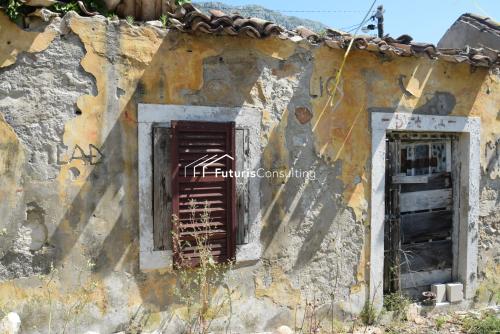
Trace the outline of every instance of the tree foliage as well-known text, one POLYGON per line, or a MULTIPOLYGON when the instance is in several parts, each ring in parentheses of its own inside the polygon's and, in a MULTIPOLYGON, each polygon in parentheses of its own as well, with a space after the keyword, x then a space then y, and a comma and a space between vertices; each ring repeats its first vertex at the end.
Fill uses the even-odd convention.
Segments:
MULTIPOLYGON (((36 10, 36 7, 26 5, 22 0, 0 0, 0 6, 11 20, 16 21, 36 10)), ((46 7, 50 10, 62 14, 64 14, 70 11, 74 11, 82 15, 85 14, 80 7, 77 0, 62 0, 52 6, 46 7)), ((107 16, 113 15, 113 12, 108 10, 103 0, 82 0, 85 7, 89 12, 96 12, 102 15, 107 16)), ((192 1, 190 0, 171 0, 177 5, 183 5, 192 1)), ((142 0, 135 0, 140 1, 142 0)))

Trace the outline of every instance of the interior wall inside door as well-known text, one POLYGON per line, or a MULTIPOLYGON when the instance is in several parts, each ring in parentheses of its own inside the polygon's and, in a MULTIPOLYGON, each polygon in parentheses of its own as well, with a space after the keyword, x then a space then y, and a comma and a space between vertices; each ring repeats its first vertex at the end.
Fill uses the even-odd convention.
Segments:
POLYGON ((386 203, 384 281, 384 289, 385 293, 402 290, 415 297, 419 297, 422 291, 429 290, 431 284, 448 282, 452 281, 453 255, 453 201, 452 164, 452 136, 437 134, 417 134, 392 133, 388 135, 386 165, 386 203))

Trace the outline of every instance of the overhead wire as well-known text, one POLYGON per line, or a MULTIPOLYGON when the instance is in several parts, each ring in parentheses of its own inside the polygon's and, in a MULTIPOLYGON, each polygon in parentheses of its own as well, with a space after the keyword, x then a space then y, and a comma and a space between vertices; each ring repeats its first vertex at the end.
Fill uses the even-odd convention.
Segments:
POLYGON ((247 6, 238 6, 232 7, 218 6, 214 6, 214 9, 229 10, 246 10, 259 11, 263 11, 267 12, 272 11, 287 13, 364 13, 364 11, 362 10, 288 10, 261 8, 250 8, 247 6))
MULTIPOLYGON (((261 7, 254 8, 250 8, 247 6, 236 6, 232 7, 222 6, 214 6, 214 9, 225 10, 246 10, 267 12, 271 11, 283 13, 347 13, 351 14, 356 13, 365 13, 365 10, 301 10, 269 9, 261 7)), ((340 28, 340 30, 350 32, 354 31, 355 29, 359 27, 359 24, 354 24, 349 26, 340 28)))
MULTIPOLYGON (((363 19, 357 28, 354 34, 351 39, 346 51, 344 54, 343 59, 339 68, 336 75, 334 88, 333 93, 329 98, 327 102, 332 107, 336 95, 343 69, 357 34, 359 30, 368 19, 369 15, 372 11, 375 4, 376 4, 377 0, 373 0, 373 1, 369 9, 366 13, 363 19)), ((326 109, 326 105, 325 107, 319 116, 317 120, 312 129, 314 132, 318 125, 326 109)))
POLYGON ((358 23, 354 24, 353 25, 339 28, 339 29, 343 31, 347 31, 353 29, 354 29, 360 24, 358 23))

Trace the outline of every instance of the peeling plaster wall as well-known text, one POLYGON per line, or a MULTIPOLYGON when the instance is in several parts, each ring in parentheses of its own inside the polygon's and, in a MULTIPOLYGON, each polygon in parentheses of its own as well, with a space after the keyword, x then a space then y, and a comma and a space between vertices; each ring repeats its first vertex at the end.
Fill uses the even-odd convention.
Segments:
POLYGON ((80 95, 95 94, 95 84, 92 76, 84 72, 79 63, 84 55, 83 45, 75 35, 70 33, 55 39, 45 51, 36 54, 24 53, 18 56, 16 63, 2 70, 2 83, 0 87, 0 93, 3 97, 0 103, 0 110, 6 121, 12 128, 21 142, 27 156, 27 171, 26 176, 34 181, 45 181, 55 179, 60 172, 61 156, 67 149, 63 142, 64 129, 66 122, 77 116, 76 100, 80 95))
MULTIPOLYGON (((260 262, 236 267, 234 284, 238 294, 233 297, 233 315, 230 326, 234 331, 260 331, 284 324, 293 325, 294 311, 315 297, 320 305, 320 314, 329 314, 332 303, 335 316, 342 319, 359 312, 367 297, 369 245, 370 156, 369 113, 375 111, 465 116, 481 116, 483 126, 481 142, 482 158, 479 287, 477 302, 498 303, 500 192, 500 77, 494 71, 420 58, 393 58, 364 51, 351 52, 338 87, 334 93, 335 77, 344 56, 339 50, 271 38, 266 40, 183 34, 97 18, 81 18, 71 13, 47 27, 44 32, 22 32, 0 13, 0 227, 0 312, 13 311, 20 313, 25 333, 46 333, 50 314, 54 332, 95 330, 105 334, 126 329, 132 322, 143 321, 147 332, 162 327, 170 333, 179 333, 186 310, 174 296, 175 272, 139 272, 137 153, 137 103, 177 104, 257 108, 262 113, 261 138, 263 168, 275 170, 313 169, 316 181, 270 179, 261 183, 262 244, 264 253, 260 262), (19 33, 27 38, 17 41, 19 33)), ((214 322, 214 330, 223 330, 227 324, 221 319, 214 322)))

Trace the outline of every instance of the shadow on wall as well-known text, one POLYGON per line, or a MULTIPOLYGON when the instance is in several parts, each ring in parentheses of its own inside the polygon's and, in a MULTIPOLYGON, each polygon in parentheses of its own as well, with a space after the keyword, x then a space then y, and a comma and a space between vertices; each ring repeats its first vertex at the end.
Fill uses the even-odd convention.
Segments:
MULTIPOLYGON (((81 246, 85 255, 95 261, 94 275, 104 278, 115 271, 123 271, 133 274, 140 291, 142 302, 156 310, 166 310, 172 303, 173 274, 141 273, 139 269, 139 256, 137 156, 137 126, 136 119, 138 103, 179 104, 180 99, 191 105, 213 105, 240 106, 251 100, 250 92, 258 78, 262 69, 258 55, 239 50, 229 51, 227 59, 224 55, 205 59, 204 84, 200 91, 187 90, 175 92, 170 85, 180 76, 192 74, 180 65, 172 73, 172 66, 168 66, 166 60, 175 52, 185 52, 187 56, 197 52, 185 41, 191 37, 172 31, 167 34, 158 50, 140 78, 133 77, 112 79, 118 72, 117 68, 130 66, 123 58, 114 64, 110 64, 104 69, 109 91, 121 92, 120 96, 127 95, 120 86, 120 82, 136 88, 128 102, 108 101, 106 112, 113 116, 103 115, 102 120, 113 120, 113 124, 102 124, 103 128, 111 128, 99 148, 103 155, 101 162, 95 165, 83 184, 76 194, 48 243, 55 246, 57 250, 54 262, 55 266, 66 263, 75 245, 81 246), (103 229, 103 225, 109 225, 103 239, 97 236, 103 229), (178 39, 179 45, 172 46, 172 39, 178 39), (121 105, 125 105, 124 109, 119 109, 121 105)), ((114 46, 115 52, 120 47, 114 46)))
POLYGON ((124 168, 125 162, 137 160, 133 153, 124 148, 137 146, 131 140, 130 136, 124 128, 124 117, 120 117, 113 126, 106 139, 101 146, 100 150, 104 156, 100 163, 94 166, 91 172, 70 205, 56 230, 49 241, 50 245, 55 245, 58 249, 55 264, 63 263, 73 247, 80 241, 86 241, 87 245, 81 245, 88 256, 96 261, 96 272, 107 273, 114 270, 120 258, 123 265, 122 270, 133 272, 137 266, 134 252, 128 251, 129 247, 138 248, 138 230, 137 223, 138 219, 136 195, 137 191, 136 185, 128 182, 133 179, 134 175, 126 175, 124 168), (88 224, 107 223, 105 217, 116 215, 118 213, 109 211, 119 210, 119 215, 114 222, 113 228, 109 232, 100 249, 89 248, 88 246, 99 246, 91 240, 79 240, 88 224), (121 197, 119 209, 112 206, 106 208, 107 202, 117 198, 117 196, 121 197), (129 259, 122 259, 124 254, 128 254, 129 259))
MULTIPOLYGON (((312 69, 311 55, 304 51, 282 62, 252 49, 219 47, 225 51, 203 60, 203 85, 199 89, 172 90, 171 84, 181 75, 193 75, 179 65, 175 74, 165 61, 173 51, 183 50, 188 55, 197 52, 185 42, 186 36, 181 35, 179 44, 172 48, 171 40, 180 35, 170 31, 139 79, 129 78, 136 89, 125 106, 116 113, 116 119, 99 149, 104 155, 103 161, 95 166, 76 195, 49 242, 58 248, 55 265, 65 263, 74 246, 80 243, 85 255, 95 260, 94 274, 103 278, 115 271, 124 271, 133 274, 140 291, 143 303, 155 310, 166 310, 172 302, 172 289, 174 281, 173 274, 141 273, 138 266, 139 235, 138 227, 137 140, 136 116, 138 103, 166 103, 239 107, 245 104, 254 105, 271 114, 272 121, 266 125, 272 127, 265 150, 263 165, 269 169, 292 168, 316 172, 318 179, 308 182, 301 178, 293 178, 285 182, 263 181, 262 187, 264 194, 262 202, 266 217, 262 237, 266 258, 281 263, 287 272, 299 272, 314 259, 320 259, 315 269, 328 262, 327 252, 318 253, 325 237, 330 238, 329 243, 339 251, 343 245, 339 241, 355 232, 358 244, 361 244, 363 230, 361 224, 352 224, 352 214, 339 214, 340 201, 337 194, 342 191, 342 184, 337 178, 341 168, 340 164, 330 168, 314 151, 313 135, 310 122, 302 124, 295 115, 295 109, 309 106, 309 82, 312 69), (98 229, 99 224, 113 224, 103 241, 92 236, 92 230, 98 229), (290 236, 298 237, 295 251, 282 254, 283 249, 293 250, 288 244, 290 236), (343 230, 343 234, 323 232, 346 225, 354 226, 354 230, 343 230), (284 217, 280 212, 288 212, 284 217)), ((345 288, 352 283, 362 246, 352 244, 352 270, 345 288)), ((109 80, 110 71, 117 72, 115 67, 129 65, 125 63, 116 63, 105 70, 109 80)), ((108 82, 110 92, 123 90, 115 82, 108 82)), ((324 270, 326 280, 332 279, 332 271, 324 270)), ((109 112, 118 107, 118 102, 107 106, 109 112)), ((206 37, 212 39, 216 45, 225 41, 214 37, 206 37)), ((306 286, 310 281, 305 281, 300 284, 306 286)), ((112 119, 104 114, 102 119, 112 119)), ((112 124, 102 124, 108 128, 112 124)))
MULTIPOLYGON (((493 140, 489 140, 485 145, 485 150, 484 155, 486 159, 486 166, 482 170, 482 180, 488 179, 484 176, 487 176, 493 180, 495 179, 500 180, 500 136, 496 136, 493 140)), ((500 189, 499 187, 495 189, 500 189)))
POLYGON ((36 52, 43 51, 56 35, 55 33, 45 33, 26 31, 22 30, 14 23, 0 10, 0 22, 2 22, 2 29, 0 29, 0 40, 2 44, 0 47, 1 50, 0 55, 0 67, 8 66, 15 63, 17 55, 23 51, 36 52))
MULTIPOLYGON (((204 59, 203 67, 203 86, 198 90, 187 89, 181 92, 172 92, 168 85, 179 76, 192 74, 179 67, 175 75, 169 72, 173 69, 165 64, 173 47, 167 35, 140 79, 130 78, 135 89, 125 107, 113 114, 117 121, 101 126, 111 127, 99 150, 105 155, 101 163, 95 165, 69 206, 48 243, 57 247, 55 266, 71 261, 68 257, 75 245, 81 246, 85 255, 95 261, 94 274, 103 278, 116 271, 124 271, 133 274, 140 291, 142 302, 156 310, 165 310, 172 301, 172 274, 141 273, 138 266, 139 234, 138 230, 137 139, 136 115, 138 103, 183 103, 188 104, 238 107, 247 104, 255 105, 271 114, 272 122, 268 125, 272 127, 265 153, 267 160, 262 163, 268 169, 292 168, 317 172, 318 180, 308 182, 300 178, 293 178, 284 183, 271 181, 263 186, 264 194, 262 204, 266 216, 262 239, 266 252, 264 257, 277 261, 289 272, 299 271, 315 257, 333 224, 353 226, 338 218, 339 197, 342 185, 336 178, 341 167, 330 168, 315 154, 310 123, 302 124, 295 115, 295 108, 308 106, 310 97, 308 89, 311 71, 311 56, 305 52, 283 61, 264 56, 257 51, 227 48, 219 55, 204 59), (102 241, 98 236, 103 225, 109 226, 102 241), (289 236, 297 236, 301 242, 295 244, 289 243, 289 236), (280 212, 288 212, 284 217, 280 212), (287 255, 282 259, 283 252, 287 255)), ((119 72, 111 66, 129 66, 125 63, 118 63, 104 68, 111 87, 106 87, 110 92, 123 90, 109 77, 119 72)), ((353 272, 345 286, 352 283, 361 250, 360 245, 352 245, 353 256, 351 265, 353 272)), ((112 114, 119 104, 108 100, 106 112, 112 114)), ((317 269, 331 258, 323 250, 317 269)), ((347 230, 344 235, 336 237, 335 248, 341 250, 339 240, 352 234, 347 230)), ((354 230, 360 243, 362 238, 362 229, 358 224, 354 230)), ((186 54, 194 52, 181 43, 177 48, 185 48, 186 54)), ((324 279, 331 279, 332 271, 322 270, 329 276, 324 279)), ((103 114, 103 120, 113 119, 103 114)), ((351 223, 350 213, 345 218, 351 223)), ((224 43, 216 38, 214 43, 224 43)), ((339 260, 343 255, 337 254, 339 260)))
MULTIPOLYGON (((350 286, 355 283, 366 231, 361 222, 356 222, 354 215, 346 205, 351 199, 341 197, 345 186, 339 179, 342 169, 342 160, 327 163, 315 150, 312 122, 302 122, 295 114, 296 108, 305 107, 310 110, 309 82, 312 71, 312 61, 309 54, 301 51, 287 60, 282 61, 268 57, 254 50, 228 48, 223 39, 208 37, 222 52, 203 61, 203 84, 200 88, 179 90, 173 89, 176 80, 185 75, 193 75, 192 69, 170 66, 167 61, 181 52, 192 54, 198 52, 185 41, 191 37, 170 31, 140 78, 117 78, 112 82, 110 76, 119 73, 115 67, 129 66, 123 58, 116 57, 116 62, 105 69, 110 92, 124 90, 118 83, 131 80, 126 84, 136 88, 127 103, 109 102, 108 109, 125 107, 117 112, 115 121, 100 148, 104 155, 103 161, 95 166, 75 197, 49 242, 58 248, 55 265, 62 264, 75 245, 81 241, 86 256, 95 260, 95 275, 105 277, 116 271, 124 271, 133 274, 140 291, 142 302, 156 311, 165 311, 173 302, 172 291, 175 281, 171 273, 141 273, 139 269, 137 154, 137 128, 136 119, 138 103, 179 104, 238 107, 247 104, 254 105, 270 115, 270 122, 262 125, 271 127, 262 162, 263 167, 273 170, 288 169, 315 171, 316 179, 308 181, 303 178, 293 178, 286 180, 262 181, 262 203, 264 222, 261 238, 265 251, 264 258, 297 278, 299 286, 306 287, 319 281, 329 283, 342 272, 342 279, 334 289, 342 289, 341 295, 348 295, 350 286), (93 240, 92 235, 82 238, 83 231, 106 223, 107 216, 112 216, 113 225, 102 242, 93 240), (119 207, 111 206, 113 213, 109 212, 108 200, 119 203, 119 207), (301 280, 299 273, 305 270, 311 273, 301 280), (179 37, 176 46, 170 42, 179 37), (284 68, 292 69, 284 75, 284 68)), ((414 112, 434 112, 431 106, 439 113, 453 111, 455 101, 447 95, 435 95, 428 100, 429 108, 419 107, 414 112)), ((369 111, 387 111, 387 109, 367 106, 369 111)), ((349 141, 349 130, 342 140, 349 141)), ((356 121, 349 126, 363 126, 356 121)))
MULTIPOLYGON (((357 222, 353 211, 347 204, 352 200, 343 196, 346 186, 340 178, 343 166, 342 159, 346 145, 342 145, 337 153, 338 160, 333 161, 318 151, 315 145, 319 135, 314 126, 320 117, 312 115, 310 88, 313 65, 311 59, 303 59, 299 66, 304 72, 297 72, 298 80, 279 125, 273 128, 270 134, 269 142, 264 151, 264 168, 273 170, 312 171, 316 177, 312 180, 302 177, 292 177, 288 179, 266 181, 268 190, 262 198, 263 218, 262 242, 265 250, 263 259, 281 268, 293 280, 293 286, 301 289, 305 296, 328 304, 328 313, 332 312, 332 304, 348 300, 351 286, 358 283, 358 266, 361 261, 363 249, 364 229, 362 220, 357 222), (303 114, 311 113, 307 118, 303 114)), ((334 112, 337 106, 332 107, 329 100, 319 110, 334 112)), ((349 127, 360 126, 357 116, 349 127)), ((346 131, 342 141, 349 141, 350 131, 346 131)), ((360 178, 352 183, 362 182, 360 178)), ((343 317, 343 312, 336 315, 343 317)), ((328 137, 329 146, 332 139, 328 137)))
MULTIPOLYGON (((475 68, 467 64, 454 64, 441 61, 432 61, 420 60, 416 62, 409 59, 397 59, 398 66, 393 68, 400 73, 394 73, 395 82, 401 93, 389 99, 394 107, 379 107, 375 105, 368 106, 369 111, 384 112, 410 112, 414 114, 446 116, 450 115, 461 116, 469 116, 482 86, 483 81, 488 71, 483 68, 475 68), (467 77, 467 87, 462 83, 467 77)), ((367 81, 371 80, 367 76, 367 81)), ((365 76, 369 75, 368 71, 365 76)))

